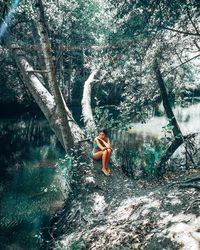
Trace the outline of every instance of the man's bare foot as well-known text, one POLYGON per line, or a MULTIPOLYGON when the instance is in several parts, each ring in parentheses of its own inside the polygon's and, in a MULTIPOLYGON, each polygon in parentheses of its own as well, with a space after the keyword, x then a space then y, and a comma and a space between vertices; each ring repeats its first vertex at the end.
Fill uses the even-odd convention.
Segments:
POLYGON ((107 169, 102 168, 103 173, 107 176, 109 176, 110 173, 107 171, 107 169))

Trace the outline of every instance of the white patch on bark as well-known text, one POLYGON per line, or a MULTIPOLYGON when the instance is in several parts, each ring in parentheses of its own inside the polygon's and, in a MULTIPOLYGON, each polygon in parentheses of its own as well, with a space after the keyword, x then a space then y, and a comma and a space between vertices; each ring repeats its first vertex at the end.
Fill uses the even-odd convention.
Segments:
POLYGON ((95 75, 97 74, 98 70, 94 70, 90 75, 86 81, 85 80, 83 94, 81 105, 82 103, 82 111, 84 122, 86 128, 89 133, 89 134, 95 130, 95 123, 93 117, 91 105, 91 94, 92 84, 94 80, 95 75))
POLYGON ((175 198, 170 201, 171 205, 175 205, 180 204, 182 203, 180 199, 176 198, 175 198))

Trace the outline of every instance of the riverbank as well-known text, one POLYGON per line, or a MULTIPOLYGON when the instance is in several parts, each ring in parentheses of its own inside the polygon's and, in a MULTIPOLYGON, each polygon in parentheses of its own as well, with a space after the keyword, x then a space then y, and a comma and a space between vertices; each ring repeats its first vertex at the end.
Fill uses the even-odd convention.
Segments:
MULTIPOLYGON (((63 236, 61 240, 57 241, 55 249, 63 249, 112 250, 130 249, 147 250, 161 250, 165 249, 176 250, 198 250, 200 241, 199 224, 200 226, 199 201, 199 191, 194 185, 199 185, 200 175, 200 170, 191 170, 178 177, 178 175, 169 177, 169 174, 163 177, 163 180, 159 184, 154 182, 143 182, 139 181, 135 183, 135 187, 125 184, 122 188, 124 192, 119 192, 118 196, 106 202, 106 200, 102 200, 100 196, 96 195, 96 200, 94 200, 93 210, 91 214, 87 215, 84 225, 72 228, 68 234, 63 236)), ((107 190, 109 196, 110 190, 107 190)))

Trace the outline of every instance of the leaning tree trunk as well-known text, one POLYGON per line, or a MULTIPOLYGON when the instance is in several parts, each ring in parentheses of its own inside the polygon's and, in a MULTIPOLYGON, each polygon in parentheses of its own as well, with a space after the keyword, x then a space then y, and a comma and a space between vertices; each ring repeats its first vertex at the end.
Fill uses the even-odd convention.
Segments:
POLYGON ((170 104, 168 97, 167 91, 163 80, 162 75, 160 71, 160 67, 157 58, 156 59, 155 57, 153 66, 156 78, 160 91, 163 103, 164 108, 168 119, 170 122, 172 126, 173 136, 174 134, 174 139, 171 144, 166 150, 164 154, 161 158, 159 163, 158 166, 161 167, 168 161, 180 145, 184 142, 184 138, 181 131, 170 104))
POLYGON ((42 51, 44 56, 46 68, 48 77, 48 81, 51 93, 54 97, 55 99, 58 117, 60 121, 61 135, 62 133, 64 147, 66 151, 70 151, 74 144, 71 132, 70 130, 68 118, 65 111, 65 106, 64 101, 62 97, 56 77, 55 67, 54 66, 52 57, 51 52, 50 44, 47 33, 47 27, 45 23, 45 19, 43 5, 41 0, 37 0, 34 2, 36 2, 35 6, 37 10, 37 16, 38 18, 37 23, 38 31, 42 48, 42 51))
MULTIPOLYGON (((55 99, 44 86, 42 82, 41 81, 42 77, 41 75, 40 80, 35 73, 35 72, 39 72, 39 70, 34 70, 25 58, 21 56, 19 58, 16 54, 16 61, 19 68, 23 76, 26 86, 38 105, 48 121, 52 129, 56 135, 58 139, 63 146, 64 148, 64 144, 62 135, 60 127, 61 126, 60 121, 57 117, 56 111, 56 104, 55 99)), ((68 117, 69 125, 71 132, 73 136, 73 140, 75 144, 79 143, 84 140, 85 140, 85 136, 80 128, 75 121, 70 111, 67 106, 67 105, 64 106, 65 110, 65 113, 68 117)))
POLYGON ((90 135, 94 134, 95 129, 96 131, 96 126, 94 120, 92 112, 91 103, 91 97, 92 83, 94 82, 94 78, 98 71, 99 70, 94 70, 90 75, 86 81, 85 80, 83 94, 81 105, 82 103, 82 111, 84 123, 88 134, 90 135))

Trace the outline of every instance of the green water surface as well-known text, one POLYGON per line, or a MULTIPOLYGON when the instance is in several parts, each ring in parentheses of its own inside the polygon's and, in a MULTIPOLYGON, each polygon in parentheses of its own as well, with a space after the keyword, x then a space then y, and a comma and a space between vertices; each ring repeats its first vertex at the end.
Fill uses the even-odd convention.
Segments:
POLYGON ((20 118, 0 120, 0 168, 1 168, 0 183, 0 249, 9 250, 28 249, 41 249, 42 243, 42 229, 49 226, 49 222, 51 217, 58 209, 62 207, 64 199, 64 178, 61 173, 55 165, 59 158, 63 157, 64 153, 44 118, 26 117, 28 118, 20 118))

